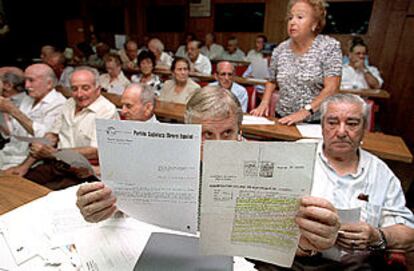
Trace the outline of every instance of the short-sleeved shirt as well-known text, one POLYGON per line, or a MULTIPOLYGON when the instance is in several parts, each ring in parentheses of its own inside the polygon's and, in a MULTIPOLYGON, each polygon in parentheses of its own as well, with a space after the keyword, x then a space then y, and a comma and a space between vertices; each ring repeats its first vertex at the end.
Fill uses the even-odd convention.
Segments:
POLYGON ((238 47, 237 49, 234 53, 230 54, 228 51, 224 51, 221 57, 223 60, 234 61, 245 61, 245 53, 241 50, 238 47))
POLYGON ((88 147, 97 147, 96 128, 95 119, 120 119, 115 106, 115 105, 104 97, 100 95, 94 102, 87 107, 83 109, 75 115, 76 103, 73 98, 68 99, 64 105, 61 113, 54 123, 50 132, 58 135, 59 139, 58 148, 65 148, 88 147))
POLYGON ((187 81, 185 88, 180 92, 178 94, 175 90, 176 86, 175 79, 169 80, 165 82, 160 95, 158 99, 161 101, 177 103, 184 104, 186 104, 189 98, 194 92, 197 89, 201 87, 196 83, 190 78, 187 81))
MULTIPOLYGON (((270 77, 278 83, 280 99, 275 109, 280 116, 287 116, 300 110, 306 105, 311 103, 320 93, 324 86, 324 79, 328 77, 337 76, 341 76, 342 70, 342 54, 339 42, 331 37, 323 35, 317 35, 308 51, 302 55, 296 55, 291 49, 291 38, 283 42, 273 51, 270 67, 270 77)), ((312 121, 320 119, 320 114, 317 112, 307 120, 312 121)))
POLYGON ((201 53, 208 57, 211 60, 220 59, 224 51, 224 49, 221 45, 213 43, 209 49, 207 46, 203 46, 201 49, 201 53))
MULTIPOLYGON (((154 91, 156 96, 160 96, 160 92, 163 86, 163 82, 160 79, 158 75, 154 74, 152 74, 150 80, 144 83, 145 84, 151 87, 154 91)), ((141 83, 142 85, 141 79, 142 81, 142 74, 137 74, 139 75, 134 75, 131 77, 131 81, 134 83, 141 83)))
MULTIPOLYGON (((365 79, 364 73, 354 69, 353 67, 348 64, 344 64, 342 72, 341 89, 365 89, 369 88, 369 86, 365 79)), ((379 70, 376 67, 372 66, 367 66, 368 71, 376 78, 379 83, 380 88, 383 83, 383 79, 381 78, 379 70)))
POLYGON ((123 72, 121 71, 116 79, 111 81, 110 75, 107 73, 100 75, 99 79, 99 83, 101 87, 105 89, 110 93, 114 93, 120 95, 122 95, 125 89, 125 88, 129 86, 130 82, 123 72))
MULTIPOLYGON (((49 131, 55 121, 58 117, 65 102, 66 98, 59 92, 53 89, 40 101, 35 105, 33 106, 34 102, 33 98, 25 95, 20 103, 19 110, 27 116, 32 122, 32 126, 34 133, 34 137, 43 137, 45 133, 49 131)), ((2 168, 7 168, 21 163, 28 155, 28 143, 26 142, 20 141, 13 137, 11 137, 10 142, 0 152, 0 160, 4 161, 0 163, 2 168)), ((16 120, 12 118, 11 123, 12 128, 11 133, 12 135, 29 137, 31 136, 21 124, 16 120)))
POLYGON ((194 63, 188 58, 189 62, 191 67, 195 69, 196 71, 197 72, 205 74, 211 74, 212 68, 211 62, 210 62, 209 58, 200 53, 194 63))

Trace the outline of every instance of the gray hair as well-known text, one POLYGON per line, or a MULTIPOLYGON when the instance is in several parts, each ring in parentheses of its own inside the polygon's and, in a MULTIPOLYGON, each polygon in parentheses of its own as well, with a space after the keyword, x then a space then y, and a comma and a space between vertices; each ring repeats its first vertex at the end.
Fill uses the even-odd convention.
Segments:
POLYGON ((154 43, 154 44, 159 51, 162 52, 164 51, 164 45, 161 41, 161 40, 157 38, 152 38, 154 39, 151 39, 149 43, 154 43))
POLYGON ((87 71, 91 73, 94 77, 95 85, 98 86, 99 86, 99 71, 98 73, 97 69, 87 66, 78 66, 80 67, 76 67, 70 74, 70 83, 72 82, 72 78, 74 73, 76 72, 83 71, 87 71))
POLYGON ((141 92, 140 98, 143 105, 150 103, 154 106, 155 106, 155 93, 153 89, 153 88, 148 85, 144 84, 132 83, 135 84, 140 85, 142 89, 141 92))
POLYGON ((25 81, 24 77, 12 72, 8 72, 4 74, 0 77, 0 79, 1 81, 9 83, 12 87, 12 88, 18 92, 23 92, 25 89, 25 81))
POLYGON ((352 94, 336 94, 325 99, 322 103, 320 107, 321 119, 322 123, 326 114, 328 106, 331 104, 340 103, 355 104, 360 106, 362 110, 364 126, 365 128, 368 123, 369 107, 368 105, 360 96, 352 94))
POLYGON ((152 87, 148 85, 139 83, 132 83, 125 89, 134 89, 138 91, 139 91, 140 102, 144 105, 148 103, 151 103, 154 107, 155 105, 155 93, 152 87))
POLYGON ((186 105, 186 111, 184 115, 185 124, 194 123, 194 119, 221 118, 227 118, 234 114, 237 119, 238 128, 240 129, 243 117, 243 112, 241 108, 240 102, 234 94, 227 90, 223 88, 215 86, 207 86, 203 88, 195 91, 195 92, 188 101, 186 105))
POLYGON ((234 65, 230 62, 226 60, 220 60, 216 65, 216 73, 218 74, 221 70, 221 65, 227 64, 231 65, 233 74, 235 73, 235 69, 234 65))
POLYGON ((58 84, 58 80, 56 75, 52 68, 48 69, 47 69, 45 74, 45 78, 50 80, 52 83, 52 87, 54 88, 58 84))

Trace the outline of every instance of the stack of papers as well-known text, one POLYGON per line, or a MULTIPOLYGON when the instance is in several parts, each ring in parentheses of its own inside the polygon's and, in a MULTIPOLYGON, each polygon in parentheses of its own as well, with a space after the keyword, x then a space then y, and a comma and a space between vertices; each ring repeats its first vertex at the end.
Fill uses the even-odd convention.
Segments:
POLYGON ((275 123, 274 121, 268 120, 268 119, 264 117, 260 117, 249 115, 245 115, 243 116, 242 125, 274 125, 275 123))
POLYGON ((297 124, 296 126, 300 133, 302 137, 307 138, 323 139, 322 138, 322 129, 320 124, 297 124))

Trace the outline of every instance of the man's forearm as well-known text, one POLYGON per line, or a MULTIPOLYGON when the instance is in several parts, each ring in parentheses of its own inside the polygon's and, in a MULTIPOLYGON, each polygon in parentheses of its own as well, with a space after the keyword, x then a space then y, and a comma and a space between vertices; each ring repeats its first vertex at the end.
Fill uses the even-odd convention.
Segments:
POLYGON ((17 108, 14 108, 14 109, 10 111, 10 115, 18 121, 29 134, 34 135, 33 123, 31 119, 29 118, 22 112, 17 108))
POLYGON ((405 225, 399 224, 391 226, 380 229, 384 232, 385 237, 387 241, 387 249, 392 249, 410 251, 414 251, 414 229, 411 228, 405 225))

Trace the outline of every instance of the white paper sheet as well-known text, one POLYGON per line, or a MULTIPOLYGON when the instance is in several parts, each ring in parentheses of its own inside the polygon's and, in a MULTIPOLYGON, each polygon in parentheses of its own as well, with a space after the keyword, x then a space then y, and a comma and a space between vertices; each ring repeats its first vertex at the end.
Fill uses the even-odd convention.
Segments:
POLYGON ((294 221, 294 217, 298 209, 298 199, 305 195, 309 195, 312 183, 316 144, 312 143, 256 142, 236 142, 213 141, 204 143, 204 152, 201 203, 201 248, 203 253, 244 256, 288 267, 292 264, 297 247, 299 235, 299 231, 294 221))
POLYGON ((21 136, 13 135, 17 140, 30 143, 39 143, 47 145, 51 145, 52 144, 47 138, 41 137, 31 137, 21 136))
POLYGON ((102 180, 111 187, 117 198, 117 206, 126 213, 139 220, 177 230, 192 232, 197 231, 197 218, 199 187, 199 177, 201 130, 201 125, 177 125, 132 122, 128 121, 97 120, 97 132, 102 180))
MULTIPOLYGON (((360 206, 356 208, 348 209, 337 209, 338 215, 339 215, 339 219, 341 224, 346 223, 356 223, 360 221, 361 210, 360 206)), ((336 246, 335 246, 330 249, 323 252, 323 257, 337 261, 339 261, 342 256, 346 254, 346 252, 338 247, 336 246)))
POLYGON ((275 123, 274 121, 268 120, 268 119, 264 117, 260 117, 249 115, 245 115, 243 116, 242 125, 274 125, 275 123))
POLYGON ((302 137, 307 138, 311 138, 322 139, 322 129, 320 124, 297 124, 296 126, 300 133, 302 137))

